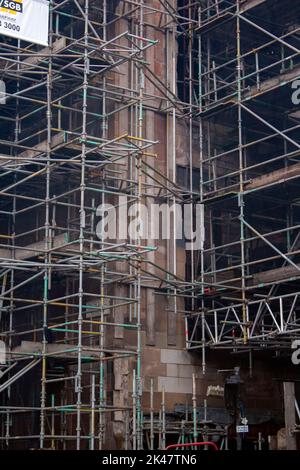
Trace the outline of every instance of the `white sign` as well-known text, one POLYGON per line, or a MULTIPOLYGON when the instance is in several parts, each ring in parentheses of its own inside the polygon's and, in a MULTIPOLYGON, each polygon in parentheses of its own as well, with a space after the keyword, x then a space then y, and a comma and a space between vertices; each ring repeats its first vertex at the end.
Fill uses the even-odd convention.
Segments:
POLYGON ((12 37, 34 43, 46 46, 48 45, 49 4, 48 0, 0 0, 0 34, 12 37))
POLYGON ((0 340, 0 364, 6 364, 6 346, 4 342, 5 341, 0 340))
MULTIPOLYGON (((6 85, 4 81, 2 80, 0 80, 0 105, 2 104, 6 104, 6 85)), ((0 313, 0 317, 1 319, 1 315, 0 313)))
POLYGON ((247 425, 239 425, 241 426, 236 426, 236 432, 239 433, 248 433, 249 431, 249 426, 247 425))

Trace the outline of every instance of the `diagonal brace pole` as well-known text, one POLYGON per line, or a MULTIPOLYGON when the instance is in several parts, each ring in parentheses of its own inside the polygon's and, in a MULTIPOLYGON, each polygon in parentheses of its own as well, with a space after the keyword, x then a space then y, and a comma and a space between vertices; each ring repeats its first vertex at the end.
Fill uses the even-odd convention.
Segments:
POLYGON ((267 244, 277 253, 283 258, 298 271, 300 271, 300 267, 291 260, 274 245, 265 237, 247 222, 245 220, 243 217, 239 217, 243 224, 247 227, 260 238, 267 244))

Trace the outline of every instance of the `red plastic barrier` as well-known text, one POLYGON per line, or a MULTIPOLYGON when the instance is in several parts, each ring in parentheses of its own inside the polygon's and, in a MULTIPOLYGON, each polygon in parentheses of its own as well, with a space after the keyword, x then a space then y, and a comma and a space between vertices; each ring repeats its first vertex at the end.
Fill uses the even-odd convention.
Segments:
POLYGON ((212 446, 215 451, 219 451, 218 447, 214 442, 210 441, 202 442, 187 443, 179 444, 172 444, 166 447, 165 450, 169 450, 174 448, 187 447, 193 447, 208 446, 212 446))

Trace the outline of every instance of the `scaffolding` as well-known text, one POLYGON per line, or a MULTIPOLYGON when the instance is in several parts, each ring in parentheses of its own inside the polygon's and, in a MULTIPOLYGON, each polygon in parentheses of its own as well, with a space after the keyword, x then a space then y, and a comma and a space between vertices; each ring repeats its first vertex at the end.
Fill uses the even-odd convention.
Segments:
POLYGON ((299 71, 299 6, 288 2, 259 0, 247 1, 200 1, 199 21, 196 31, 198 39, 194 45, 199 75, 199 136, 200 144, 201 200, 205 207, 206 241, 196 278, 201 281, 202 293, 194 310, 188 340, 190 348, 202 350, 203 371, 205 371, 205 348, 223 348, 248 355, 251 368, 251 352, 271 349, 279 355, 290 349, 293 341, 299 334, 299 293, 297 284, 299 275, 299 197, 296 180, 299 176, 299 114, 292 97, 299 71))
MULTIPOLYGON (((5 92, 1 96, 1 210, 1 246, 0 253, 1 275, 1 338, 7 346, 7 360, 1 371, 1 444, 4 449, 20 445, 31 448, 103 448, 112 430, 112 421, 123 424, 115 433, 123 434, 125 448, 143 448, 143 415, 141 405, 143 384, 141 366, 141 289, 154 289, 168 299, 168 311, 177 313, 177 297, 190 288, 190 283, 176 275, 175 216, 172 222, 173 239, 167 241, 167 267, 157 265, 152 258, 157 247, 148 241, 127 236, 107 239, 99 222, 99 206, 120 209, 120 195, 139 206, 145 200, 162 199, 170 205, 175 201, 184 202, 190 192, 176 185, 176 112, 185 117, 186 107, 176 97, 175 45, 177 32, 178 14, 171 5, 160 2, 148 5, 143 1, 50 0, 49 48, 3 37, 0 44, 1 84, 5 83, 5 92), (156 162, 156 136, 148 128, 153 112, 158 110, 168 121, 167 165, 161 172, 156 162), (166 39, 166 61, 172 64, 162 79, 154 74, 146 59, 159 41, 153 39, 155 29, 166 39), (121 394, 114 390, 114 371, 123 368, 121 394), (120 342, 124 337, 128 338, 126 347, 120 342)), ((164 406, 160 412, 159 436, 165 435, 167 428, 160 423, 166 413, 164 406)), ((150 412, 151 448, 154 444, 154 410, 150 412)), ((159 437, 160 446, 165 446, 165 438, 159 437)))

